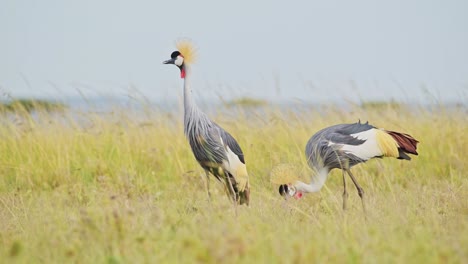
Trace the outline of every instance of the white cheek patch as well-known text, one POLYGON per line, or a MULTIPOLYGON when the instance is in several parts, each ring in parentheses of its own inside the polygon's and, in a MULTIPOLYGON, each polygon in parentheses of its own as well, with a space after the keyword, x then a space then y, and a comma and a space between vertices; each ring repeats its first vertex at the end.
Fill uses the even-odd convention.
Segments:
POLYGON ((292 186, 289 186, 288 189, 288 193, 291 197, 295 195, 296 193, 296 188, 292 186))
POLYGON ((175 65, 180 66, 183 64, 184 58, 181 56, 177 56, 176 60, 174 62, 175 65))

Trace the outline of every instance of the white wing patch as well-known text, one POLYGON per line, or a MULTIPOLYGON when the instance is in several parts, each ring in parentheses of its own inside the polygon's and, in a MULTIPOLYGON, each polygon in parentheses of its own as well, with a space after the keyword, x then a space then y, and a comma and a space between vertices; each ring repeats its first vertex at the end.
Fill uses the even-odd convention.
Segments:
POLYGON ((368 160, 377 156, 382 156, 383 154, 378 146, 375 129, 374 128, 369 130, 358 133, 353 134, 349 135, 360 140, 365 140, 364 144, 358 145, 348 145, 344 144, 341 150, 347 153, 352 154, 364 160, 368 160))
MULTIPOLYGON (((225 145, 225 148, 228 160, 223 161, 223 168, 233 175, 238 185, 238 190, 240 191, 244 191, 249 185, 249 180, 246 165, 240 161, 239 156, 234 153, 229 147, 228 145, 225 145)), ((220 139, 224 146, 224 144, 222 138, 220 139)))
POLYGON ((237 175, 236 171, 237 172, 241 166, 245 166, 246 165, 242 163, 239 158, 229 147, 230 146, 226 146, 226 150, 228 159, 228 162, 224 164, 223 164, 228 171, 232 173, 236 177, 237 175))
MULTIPOLYGON (((230 146, 225 145, 225 148, 228 160, 223 161, 223 167, 228 171, 235 177, 237 176, 236 173, 239 169, 241 166, 245 166, 246 165, 242 163, 239 158, 229 147, 230 146)), ((220 140, 223 145, 224 145, 223 139, 220 136, 220 140)))

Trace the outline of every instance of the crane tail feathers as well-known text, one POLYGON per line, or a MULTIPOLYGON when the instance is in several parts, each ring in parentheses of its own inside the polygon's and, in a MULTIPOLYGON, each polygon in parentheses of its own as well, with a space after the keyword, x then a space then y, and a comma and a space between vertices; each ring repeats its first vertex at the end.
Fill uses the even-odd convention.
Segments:
POLYGON ((247 171, 246 167, 244 163, 240 163, 237 167, 235 173, 236 191, 239 204, 244 204, 249 205, 250 193, 249 177, 247 171))
POLYGON ((237 191, 237 195, 238 201, 240 205, 245 204, 248 206, 249 205, 250 195, 250 187, 248 178, 247 174, 244 175, 247 177, 238 177, 237 181, 237 185, 236 187, 237 191))
POLYGON ((417 144, 420 142, 408 134, 392 131, 384 131, 388 134, 395 140, 398 145, 398 154, 399 154, 397 158, 400 159, 411 160, 411 157, 406 154, 409 154, 418 155, 417 150, 417 144))
POLYGON ((250 201, 250 188, 248 185, 244 190, 239 192, 239 203, 240 205, 245 204, 248 206, 250 201))
POLYGON ((237 179, 230 173, 226 171, 225 183, 225 187, 226 193, 230 199, 241 205, 245 203, 248 207, 250 200, 250 187, 248 179, 248 175, 246 173, 245 175, 246 177, 238 177, 238 179, 237 179))

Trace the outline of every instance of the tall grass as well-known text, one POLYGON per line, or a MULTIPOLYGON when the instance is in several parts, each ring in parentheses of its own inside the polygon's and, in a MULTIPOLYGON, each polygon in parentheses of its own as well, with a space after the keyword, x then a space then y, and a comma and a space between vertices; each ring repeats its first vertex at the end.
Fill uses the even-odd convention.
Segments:
POLYGON ((465 109, 421 109, 396 107, 392 104, 387 107, 352 107, 349 111, 333 107, 316 111, 304 106, 291 111, 268 106, 257 109, 220 111, 211 114, 212 118, 237 138, 244 151, 252 185, 251 206, 234 209, 225 196, 221 185, 212 180, 212 202, 207 200, 202 179, 203 171, 195 161, 183 134, 182 114, 165 112, 150 108, 136 113, 120 109, 104 114, 66 112, 57 114, 44 112, 33 115, 23 112, 1 117, 0 133, 0 261, 12 263, 154 263, 160 262, 243 263, 310 263, 317 262, 386 263, 468 263, 468 183, 466 164, 468 120, 465 109), (374 160, 353 169, 366 194, 368 213, 366 221, 357 194, 351 189, 348 211, 342 212, 342 185, 340 171, 333 171, 323 190, 297 201, 284 201, 277 192, 278 187, 270 183, 269 172, 278 164, 291 163, 304 173, 310 173, 305 164, 304 147, 309 137, 321 128, 334 124, 354 122, 370 120, 373 125, 411 134, 420 141, 419 156, 409 162, 392 159, 374 160))

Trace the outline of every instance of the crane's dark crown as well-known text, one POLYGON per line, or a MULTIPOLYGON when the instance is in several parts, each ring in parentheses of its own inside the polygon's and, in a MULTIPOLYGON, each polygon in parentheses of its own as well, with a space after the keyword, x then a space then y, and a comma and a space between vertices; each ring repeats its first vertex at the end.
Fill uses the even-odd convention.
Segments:
POLYGON ((176 57, 182 54, 178 51, 174 51, 173 53, 172 51, 171 58, 173 59, 178 58, 176 57))
POLYGON ((282 194, 282 196, 288 193, 288 186, 286 185, 280 185, 279 188, 279 192, 281 196, 282 194))

